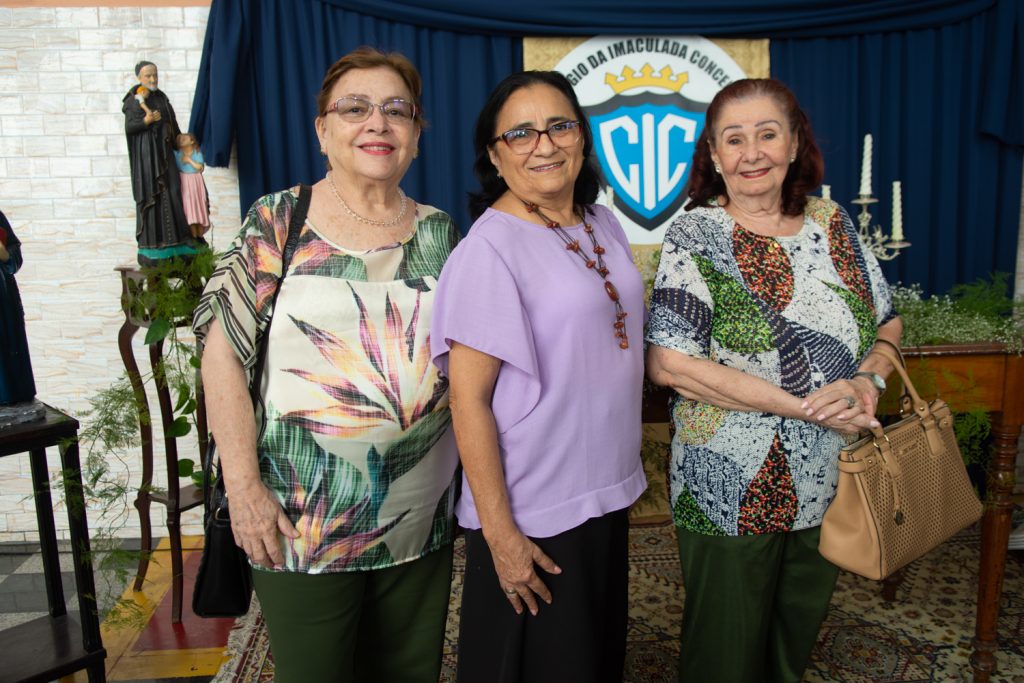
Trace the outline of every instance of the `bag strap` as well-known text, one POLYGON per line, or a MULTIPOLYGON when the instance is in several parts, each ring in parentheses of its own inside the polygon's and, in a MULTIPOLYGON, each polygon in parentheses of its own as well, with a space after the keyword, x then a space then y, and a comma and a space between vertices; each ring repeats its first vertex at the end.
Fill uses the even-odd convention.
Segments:
MULTIPOLYGON (((311 198, 311 186, 300 183, 298 200, 292 211, 285 243, 282 252, 281 264, 282 268, 271 299, 269 309, 272 315, 276 301, 293 255, 296 249, 302 226, 307 216, 311 198)), ((249 388, 250 398, 254 407, 260 399, 259 390, 263 367, 266 361, 267 347, 265 333, 259 347, 256 362, 253 368, 249 388)), ((213 471, 213 458, 210 452, 204 464, 204 481, 208 482, 213 471)), ((217 470, 215 485, 223 486, 220 458, 217 458, 217 470)), ((204 509, 209 511, 210 505, 209 486, 204 486, 204 509)), ((211 447, 214 443, 212 437, 209 442, 211 447)), ((269 332, 269 321, 266 331, 269 332)))
MULTIPOLYGON (((292 211, 285 244, 282 250, 281 265, 281 274, 278 279, 268 307, 272 318, 281 285, 286 276, 289 265, 295 251, 302 226, 307 216, 311 198, 311 186, 301 184, 298 200, 292 211)), ((266 335, 269 334, 270 324, 269 320, 260 345, 256 361, 253 367, 249 389, 251 398, 254 406, 258 398, 260 382, 267 355, 266 335)))
MULTIPOLYGON (((937 424, 929 403, 921 398, 912 382, 906 369, 905 359, 899 349, 893 343, 883 340, 877 340, 895 349, 895 354, 883 346, 873 350, 891 362, 903 381, 904 390, 910 395, 915 414, 920 421, 922 427, 930 449, 933 455, 938 454, 943 446, 937 430, 937 424)), ((884 431, 880 426, 870 428, 876 439, 876 446, 879 439, 885 439, 884 431)))

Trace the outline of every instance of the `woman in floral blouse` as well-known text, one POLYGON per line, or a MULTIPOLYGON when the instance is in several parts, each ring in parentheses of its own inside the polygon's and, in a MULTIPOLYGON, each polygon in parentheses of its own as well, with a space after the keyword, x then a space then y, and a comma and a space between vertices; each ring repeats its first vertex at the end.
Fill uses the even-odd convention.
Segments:
POLYGON ((870 424, 891 365, 872 350, 877 339, 899 344, 902 327, 876 259, 863 248, 847 213, 836 203, 807 195, 823 178, 823 164, 809 122, 790 91, 776 80, 739 80, 720 91, 711 103, 692 164, 687 211, 666 233, 647 329, 649 378, 674 389, 671 496, 686 589, 680 668, 680 681, 799 681, 824 619, 838 571, 817 552, 820 523, 837 485, 837 454, 847 438, 870 424))
POLYGON ((416 155, 422 124, 420 75, 404 57, 361 47, 329 68, 317 101, 316 131, 329 171, 313 188, 308 212, 283 281, 281 254, 297 199, 297 187, 262 197, 251 207, 241 231, 210 280, 195 318, 197 335, 206 342, 202 370, 210 421, 220 451, 235 540, 253 562, 255 587, 267 623, 278 682, 411 681, 437 683, 450 585, 454 470, 458 459, 450 426, 447 384, 430 361, 429 324, 437 276, 459 237, 448 214, 406 198, 398 184, 416 155), (268 344, 257 407, 250 400, 246 377, 262 344, 268 344))

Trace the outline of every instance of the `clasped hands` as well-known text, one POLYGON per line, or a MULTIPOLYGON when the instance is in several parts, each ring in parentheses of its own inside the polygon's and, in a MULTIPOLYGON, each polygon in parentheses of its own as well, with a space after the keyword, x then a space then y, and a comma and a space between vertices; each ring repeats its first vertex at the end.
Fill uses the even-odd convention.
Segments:
POLYGON ((807 395, 801 405, 809 421, 813 421, 840 433, 854 435, 866 429, 879 426, 875 413, 879 397, 877 391, 869 382, 857 378, 838 380, 828 384, 807 395))
POLYGON ((147 125, 161 120, 161 114, 159 110, 154 110, 147 113, 144 117, 144 123, 147 125))

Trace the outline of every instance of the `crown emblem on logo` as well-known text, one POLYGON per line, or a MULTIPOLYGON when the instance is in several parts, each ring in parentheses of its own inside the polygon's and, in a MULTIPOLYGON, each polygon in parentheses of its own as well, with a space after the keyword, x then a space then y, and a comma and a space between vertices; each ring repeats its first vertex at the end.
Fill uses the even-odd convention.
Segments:
POLYGON ((605 83, 611 87, 616 94, 638 87, 652 86, 678 92, 684 84, 688 83, 688 72, 674 74, 671 68, 667 65, 657 72, 649 64, 645 64, 638 73, 628 66, 623 68, 620 77, 608 72, 605 76, 605 83))

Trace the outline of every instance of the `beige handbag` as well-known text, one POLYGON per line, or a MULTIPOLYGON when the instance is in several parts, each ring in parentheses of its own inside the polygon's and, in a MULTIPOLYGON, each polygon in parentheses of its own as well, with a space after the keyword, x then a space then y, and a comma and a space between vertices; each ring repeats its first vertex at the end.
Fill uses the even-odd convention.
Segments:
POLYGON ((903 404, 914 412, 886 428, 872 428, 871 434, 842 449, 839 456, 839 478, 836 496, 827 510, 822 523, 819 550, 824 557, 841 568, 870 579, 880 580, 928 552, 982 516, 982 506, 969 481, 954 434, 952 415, 948 405, 940 399, 928 403, 919 396, 908 376, 901 354, 881 348, 874 350, 890 360, 903 380, 905 391, 903 404))

